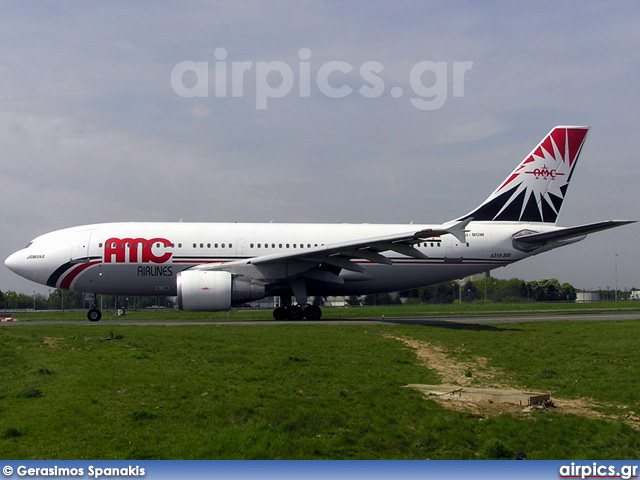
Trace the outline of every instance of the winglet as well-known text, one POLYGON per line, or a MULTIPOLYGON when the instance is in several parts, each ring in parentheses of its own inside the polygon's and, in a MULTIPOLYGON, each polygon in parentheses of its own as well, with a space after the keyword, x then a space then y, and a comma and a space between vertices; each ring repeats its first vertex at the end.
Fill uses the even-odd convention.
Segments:
POLYGON ((448 234, 452 235, 462 243, 466 243, 466 239, 465 235, 467 231, 466 228, 469 223, 473 220, 473 217, 468 217, 461 220, 455 220, 447 222, 436 228, 423 230, 416 232, 413 236, 414 239, 425 239, 448 234))
POLYGON ((443 224, 443 227, 445 227, 445 232, 452 235, 462 243, 466 243, 466 228, 469 223, 473 220, 473 217, 469 217, 461 221, 453 221, 443 224))

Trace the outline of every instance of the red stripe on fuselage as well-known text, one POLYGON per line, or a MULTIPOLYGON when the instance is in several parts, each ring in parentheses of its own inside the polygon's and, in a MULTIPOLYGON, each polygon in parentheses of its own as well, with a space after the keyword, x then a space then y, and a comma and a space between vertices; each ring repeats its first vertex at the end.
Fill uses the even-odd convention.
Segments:
POLYGON ((59 288, 65 289, 69 289, 71 284, 76 277, 86 269, 94 265, 102 263, 101 261, 92 262, 81 264, 73 268, 62 280, 59 285, 59 288))

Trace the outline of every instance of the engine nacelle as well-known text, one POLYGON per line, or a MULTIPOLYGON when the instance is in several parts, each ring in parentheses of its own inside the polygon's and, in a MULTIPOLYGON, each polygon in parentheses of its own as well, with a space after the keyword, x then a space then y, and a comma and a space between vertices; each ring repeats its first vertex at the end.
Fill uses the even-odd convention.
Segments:
POLYGON ((258 300, 265 297, 265 288, 263 284, 250 280, 246 281, 234 276, 230 272, 220 271, 186 270, 177 274, 177 289, 179 309, 187 311, 224 311, 230 309, 230 305, 258 300))

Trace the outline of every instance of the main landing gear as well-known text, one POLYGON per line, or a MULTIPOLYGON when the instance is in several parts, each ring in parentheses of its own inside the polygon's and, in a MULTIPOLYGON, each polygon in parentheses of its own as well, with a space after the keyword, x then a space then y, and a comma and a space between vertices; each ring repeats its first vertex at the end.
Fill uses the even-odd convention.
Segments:
POLYGON ((280 296, 281 306, 276 308, 273 312, 274 319, 279 320, 287 320, 298 321, 304 318, 308 320, 319 320, 322 316, 322 311, 319 306, 307 304, 307 286, 304 278, 296 277, 289 280, 289 285, 298 304, 292 306, 292 298, 285 295, 280 296))
POLYGON ((304 319, 311 320, 320 320, 322 316, 322 311, 320 307, 313 305, 306 305, 302 307, 298 305, 285 305, 276 308, 273 312, 273 316, 275 320, 289 320, 296 321, 304 319))

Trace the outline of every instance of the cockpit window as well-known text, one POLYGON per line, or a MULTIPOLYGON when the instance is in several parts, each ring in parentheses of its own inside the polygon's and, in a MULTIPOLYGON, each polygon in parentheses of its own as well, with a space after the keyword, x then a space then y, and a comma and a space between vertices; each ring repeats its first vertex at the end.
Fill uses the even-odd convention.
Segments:
POLYGON ((33 243, 34 242, 30 242, 24 247, 25 249, 30 247, 33 243))

